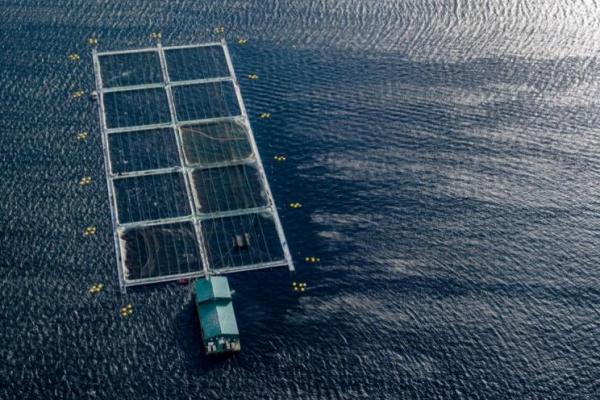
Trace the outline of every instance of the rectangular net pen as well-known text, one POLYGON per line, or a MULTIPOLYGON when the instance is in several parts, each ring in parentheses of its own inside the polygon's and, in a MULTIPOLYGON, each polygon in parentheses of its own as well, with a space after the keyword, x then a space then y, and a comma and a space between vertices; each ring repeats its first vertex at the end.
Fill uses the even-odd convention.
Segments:
POLYGON ((123 292, 126 287, 215 274, 222 274, 281 266, 294 270, 293 263, 247 115, 226 42, 164 47, 160 43, 151 48, 93 53, 97 96, 103 149, 120 283, 123 292))

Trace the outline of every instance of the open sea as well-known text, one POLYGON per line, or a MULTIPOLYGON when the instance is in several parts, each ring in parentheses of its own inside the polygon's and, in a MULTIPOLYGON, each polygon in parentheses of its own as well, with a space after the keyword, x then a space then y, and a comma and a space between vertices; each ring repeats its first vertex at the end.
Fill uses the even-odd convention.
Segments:
POLYGON ((0 399, 270 399, 600 399, 600 187, 600 3, 596 0, 53 0, 0 0, 0 399), (260 81, 241 80, 242 91, 298 271, 294 278, 284 269, 231 276, 243 352, 227 359, 209 360, 203 354, 198 322, 188 287, 170 283, 119 293, 96 103, 69 98, 73 91, 95 89, 89 37, 99 37, 101 51, 150 46, 149 33, 162 31, 165 46, 213 41, 215 26, 224 26, 237 75, 259 74, 260 81), (291 290, 291 280, 306 281, 309 289, 300 295, 291 290), (91 297, 86 290, 97 281, 107 287, 101 295, 91 297), (119 307, 132 302, 136 312, 129 318, 120 318, 119 307), (98 226, 95 238, 81 237, 87 225, 98 226), (79 178, 90 175, 95 182, 81 188, 79 178), (76 133, 88 130, 88 141, 76 141, 76 133), (305 256, 318 256, 322 263, 306 264, 305 256), (77 64, 66 59, 74 51, 82 56, 77 64), (266 110, 274 116, 267 122, 256 117, 266 110), (276 153, 288 156, 285 164, 273 161, 276 153), (246 46, 236 45, 239 36, 250 39, 246 46), (301 210, 286 207, 291 202, 302 202, 301 210))

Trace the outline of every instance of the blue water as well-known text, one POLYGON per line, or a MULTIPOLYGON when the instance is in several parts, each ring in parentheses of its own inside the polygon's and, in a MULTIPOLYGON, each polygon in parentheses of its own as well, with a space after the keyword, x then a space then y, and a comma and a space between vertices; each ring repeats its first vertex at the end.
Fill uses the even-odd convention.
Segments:
POLYGON ((600 398, 600 203, 598 154, 600 149, 600 4, 594 0, 487 0, 311 0, 215 1, 3 0, 0 4, 0 293, 0 399, 25 399, 583 399, 600 398), (282 270, 239 275, 232 279, 243 350, 238 356, 213 362, 202 356, 197 321, 187 286, 163 285, 119 294, 95 104, 69 99, 73 90, 93 90, 93 71, 87 37, 99 36, 101 49, 131 48, 150 44, 149 33, 161 30, 165 45, 210 41, 213 27, 224 25, 238 76, 259 73, 261 80, 240 82, 250 115, 271 111, 273 119, 252 122, 298 270, 297 280, 308 282, 308 290, 300 297, 290 290, 290 275, 282 270), (107 288, 99 297, 86 294, 93 282, 104 282, 107 288), (130 319, 121 319, 118 308, 131 302, 136 310, 130 319), (99 227, 95 238, 81 237, 87 225, 99 227), (321 264, 305 264, 302 260, 311 254, 321 258, 321 264), (82 129, 91 132, 85 143, 74 139, 82 129), (93 185, 80 188, 79 178, 90 175, 93 185), (73 51, 82 55, 80 64, 66 59, 73 51), (277 153, 287 155, 286 163, 270 162, 277 153), (249 37, 246 47, 234 44, 239 36, 249 37), (297 200, 303 209, 284 207, 297 200))

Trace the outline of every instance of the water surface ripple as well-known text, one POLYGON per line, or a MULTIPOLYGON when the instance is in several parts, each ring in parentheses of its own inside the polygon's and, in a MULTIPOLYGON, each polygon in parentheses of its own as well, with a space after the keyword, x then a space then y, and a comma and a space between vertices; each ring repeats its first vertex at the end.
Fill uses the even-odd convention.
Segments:
POLYGON ((4 295, 0 307, 0 398, 5 399, 397 399, 591 399, 600 397, 600 242, 599 151, 600 147, 600 6, 596 0, 379 0, 150 1, 4 0, 0 5, 0 89, 3 111, 0 115, 0 289, 4 295), (167 45, 211 40, 213 26, 225 25, 238 75, 260 74, 259 82, 242 81, 242 89, 299 272, 310 288, 302 297, 293 296, 286 271, 243 274, 232 278, 244 352, 238 356, 213 363, 202 356, 197 319, 186 287, 167 284, 119 295, 95 105, 68 99, 71 91, 94 88, 88 36, 100 36, 102 50, 147 46, 149 33, 160 30, 167 45), (121 320, 117 309, 130 301, 137 307, 133 318, 121 320), (86 294, 92 282, 104 282, 108 290, 95 298, 86 294), (98 237, 86 241, 80 233, 89 224, 98 226, 98 237), (77 142, 73 136, 82 129, 91 132, 88 142, 77 142), (322 265, 303 265, 306 255, 319 255, 322 265), (76 182, 89 174, 96 182, 83 189, 76 182), (71 51, 83 55, 79 65, 66 60, 71 51), (286 153, 287 163, 271 163, 274 154, 286 153), (265 110, 274 114, 269 122, 254 117, 265 110), (246 47, 233 44, 240 35, 250 38, 246 47), (284 206, 296 200, 305 206, 298 211, 284 206))

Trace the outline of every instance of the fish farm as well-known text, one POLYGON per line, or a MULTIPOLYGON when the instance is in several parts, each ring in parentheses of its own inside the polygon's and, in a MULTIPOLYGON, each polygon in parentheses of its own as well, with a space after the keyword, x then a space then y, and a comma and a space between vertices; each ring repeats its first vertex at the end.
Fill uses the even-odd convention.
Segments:
POLYGON ((121 292, 132 286, 283 266, 293 271, 294 265, 255 141, 227 45, 224 40, 220 42, 180 46, 163 46, 158 41, 156 47, 119 51, 93 51, 96 90, 93 94, 98 104, 103 148, 121 292))

